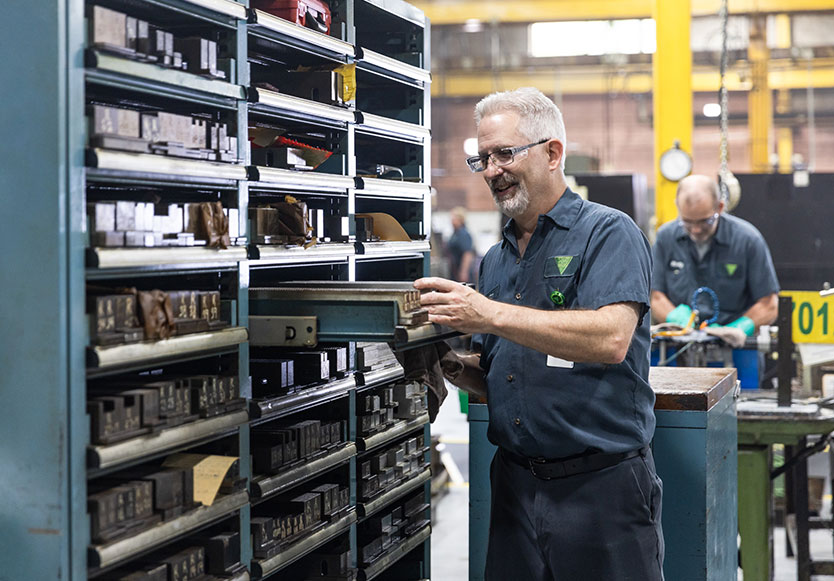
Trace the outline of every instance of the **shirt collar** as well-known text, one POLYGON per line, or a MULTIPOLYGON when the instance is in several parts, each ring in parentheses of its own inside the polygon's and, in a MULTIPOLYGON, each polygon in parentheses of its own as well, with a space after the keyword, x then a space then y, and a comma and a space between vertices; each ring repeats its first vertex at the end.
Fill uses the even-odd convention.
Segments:
MULTIPOLYGON (((576 221, 583 204, 583 199, 577 194, 567 187, 563 194, 550 210, 546 213, 542 215, 560 227, 566 229, 570 229, 576 221)), ((503 229, 503 235, 504 239, 503 244, 507 243, 508 235, 515 241, 514 224, 514 219, 510 219, 505 225, 503 229)))

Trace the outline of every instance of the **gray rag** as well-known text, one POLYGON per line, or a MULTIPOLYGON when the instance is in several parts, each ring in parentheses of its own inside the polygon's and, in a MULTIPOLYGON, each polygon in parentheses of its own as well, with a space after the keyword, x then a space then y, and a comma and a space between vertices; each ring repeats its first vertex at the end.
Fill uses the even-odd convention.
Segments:
POLYGON ((406 379, 420 382, 428 387, 428 409, 431 423, 435 420, 440 406, 447 395, 444 377, 455 378, 463 371, 464 365, 457 355, 445 341, 433 343, 403 351, 395 351, 395 356, 404 369, 406 379))

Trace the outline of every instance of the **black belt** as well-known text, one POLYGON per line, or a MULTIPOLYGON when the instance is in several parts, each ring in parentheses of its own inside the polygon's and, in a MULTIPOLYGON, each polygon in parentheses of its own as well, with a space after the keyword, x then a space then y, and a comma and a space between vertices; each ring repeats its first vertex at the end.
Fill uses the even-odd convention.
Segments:
POLYGON ((649 447, 647 446, 640 449, 621 453, 594 453, 561 460, 549 460, 542 458, 529 458, 518 456, 501 448, 501 452, 507 459, 516 464, 529 469, 534 476, 543 480, 559 479, 579 474, 596 471, 613 466, 625 460, 647 454, 649 447))

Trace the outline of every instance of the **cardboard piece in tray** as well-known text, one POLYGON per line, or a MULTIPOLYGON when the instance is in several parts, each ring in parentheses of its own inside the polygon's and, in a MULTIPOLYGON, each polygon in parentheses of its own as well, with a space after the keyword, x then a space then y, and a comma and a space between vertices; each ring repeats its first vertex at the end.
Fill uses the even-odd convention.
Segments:
POLYGON ((172 455, 165 459, 163 466, 180 468, 193 471, 194 490, 193 495, 194 500, 208 506, 213 504, 225 478, 230 469, 238 459, 237 457, 213 455, 181 453, 172 455))

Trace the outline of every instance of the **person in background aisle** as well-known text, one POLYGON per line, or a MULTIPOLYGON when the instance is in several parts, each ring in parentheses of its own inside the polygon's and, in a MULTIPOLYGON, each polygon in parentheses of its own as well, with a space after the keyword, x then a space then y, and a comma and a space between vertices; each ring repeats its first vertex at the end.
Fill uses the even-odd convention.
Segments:
MULTIPOLYGON (((653 268, 651 302, 652 314, 655 321, 686 325, 692 313, 690 302, 696 289, 707 286, 717 294, 720 314, 716 323, 725 328, 711 330, 735 348, 743 346, 745 338, 754 334, 758 326, 774 322, 777 316, 779 286, 768 247, 762 235, 751 223, 725 213, 717 182, 705 175, 691 175, 680 181, 676 196, 679 219, 665 224, 658 230, 653 252, 653 268)), ((706 320, 714 314, 707 307, 700 320, 706 320)))
POLYGON ((466 160, 472 172, 481 172, 500 210, 509 217, 501 240, 484 256, 479 273, 479 291, 452 281, 431 277, 415 280, 431 320, 472 334, 476 353, 463 357, 464 367, 449 381, 472 392, 486 392, 490 418, 488 438, 499 447, 491 466, 491 517, 485 574, 486 580, 661 580, 664 548, 661 526, 662 483, 657 476, 649 444, 655 431, 654 395, 649 385, 649 302, 651 263, 649 244, 634 222, 622 212, 583 200, 568 188, 564 176, 566 133, 560 109, 537 89, 528 88, 488 95, 475 108, 479 154, 466 160))
POLYGON ((461 207, 457 207, 450 211, 452 225, 454 230, 447 244, 447 250, 449 255, 451 278, 459 282, 472 283, 476 282, 473 270, 475 259, 475 253, 471 236, 465 225, 465 210, 461 207))

